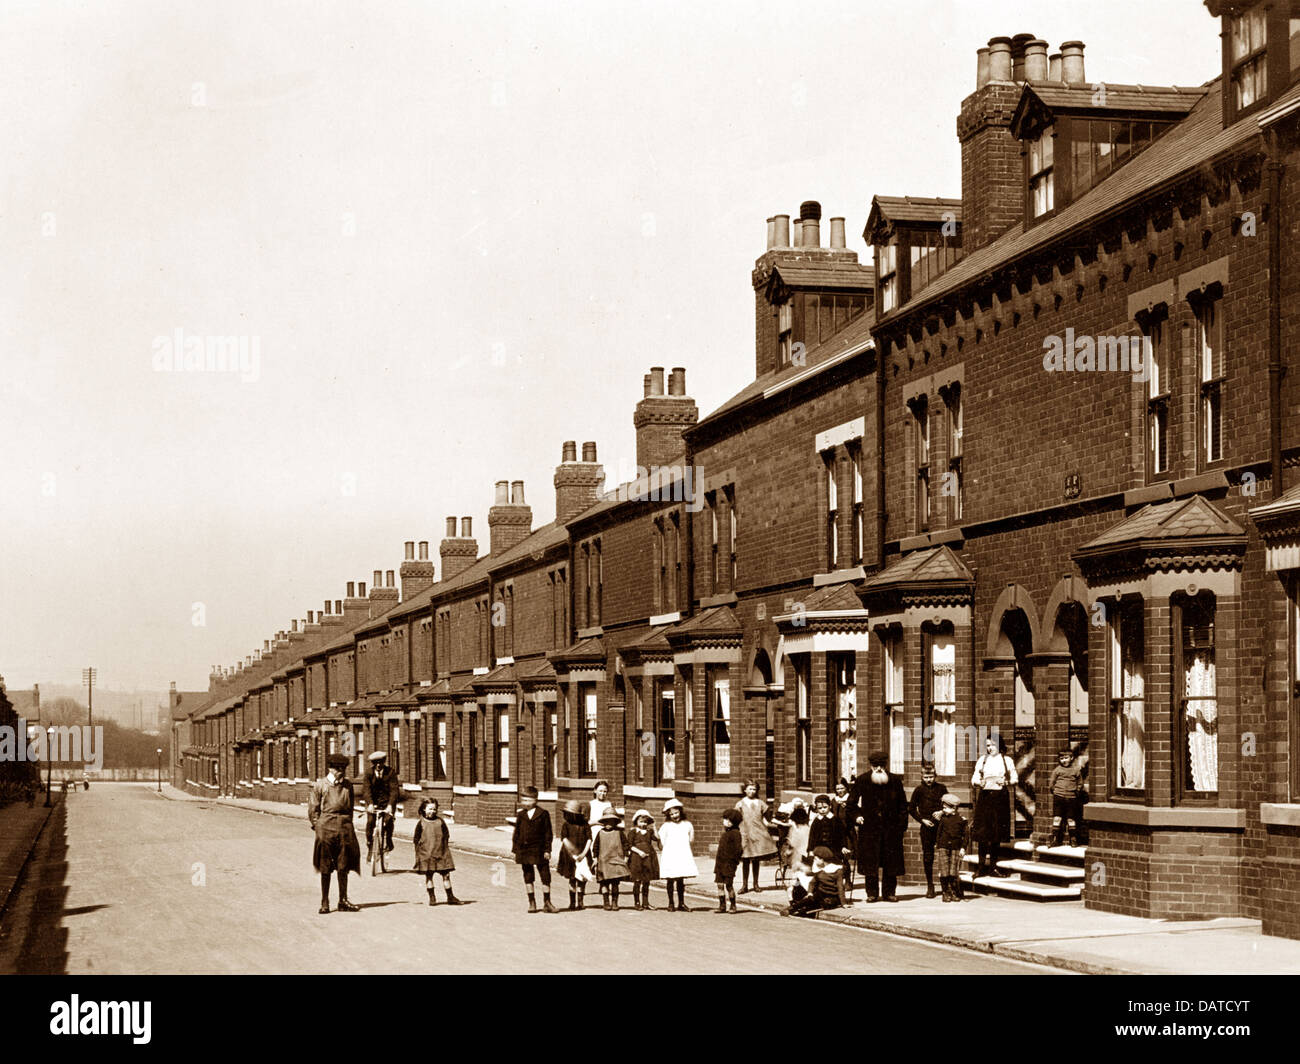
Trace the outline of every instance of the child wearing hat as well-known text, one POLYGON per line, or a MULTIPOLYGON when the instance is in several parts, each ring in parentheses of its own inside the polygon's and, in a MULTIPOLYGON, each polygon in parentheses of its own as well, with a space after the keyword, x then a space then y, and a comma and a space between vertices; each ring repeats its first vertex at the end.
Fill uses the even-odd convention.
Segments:
POLYGON ((1077 845, 1079 831, 1083 768, 1076 762, 1072 749, 1066 748, 1060 751, 1057 764, 1051 772, 1049 785, 1053 798, 1053 813, 1056 824, 1052 846, 1063 846, 1068 832, 1070 845, 1077 845))
POLYGON ((520 807, 516 812, 512 846, 515 862, 521 866, 528 899, 528 913, 538 913, 534 890, 535 878, 540 877, 543 886, 544 912, 556 913, 550 897, 551 872, 549 863, 553 834, 549 813, 538 806, 538 789, 529 784, 520 790, 520 807))
POLYGON ((936 826, 935 844, 940 861, 940 880, 944 903, 964 900, 960 875, 969 835, 967 822, 958 811, 960 800, 955 794, 945 793, 941 799, 941 807, 934 815, 936 826))
POLYGON ((688 912, 684 898, 684 879, 697 877, 698 871, 693 855, 694 829, 690 821, 686 819, 684 805, 675 797, 664 802, 663 810, 667 821, 658 829, 662 849, 659 872, 666 881, 669 911, 688 912))
POLYGON ((628 845, 625 833, 619 826, 620 818, 616 810, 611 808, 602 815, 598 830, 593 834, 592 853, 602 896, 603 909, 618 912, 619 883, 630 876, 628 861, 628 845))
POLYGON ((628 836, 630 877, 633 884, 635 910, 650 910, 649 891, 650 882, 660 877, 656 850, 660 844, 655 829, 652 815, 645 809, 639 809, 632 818, 632 829, 628 836))
MULTIPOLYGON (((558 875, 569 880, 569 911, 583 910, 587 880, 579 875, 579 865, 586 867, 587 855, 593 839, 583 803, 570 799, 563 805, 560 838, 561 845, 556 868, 558 875)), ((590 878, 589 871, 582 874, 590 878)))
POLYGON ((811 917, 821 910, 837 908, 841 905, 842 868, 835 860, 835 856, 827 847, 818 847, 805 857, 808 870, 798 878, 792 892, 790 904, 781 914, 811 917))
POLYGON ((439 802, 434 798, 427 798, 421 804, 413 838, 415 854, 415 869, 424 874, 429 906, 436 905, 433 878, 435 872, 441 874, 447 904, 454 905, 462 904, 452 890, 450 874, 455 868, 450 848, 449 829, 446 821, 441 818, 439 812, 439 802))
POLYGON ((740 830, 743 814, 740 809, 728 809, 722 815, 723 831, 719 841, 715 861, 715 881, 718 891, 718 913, 728 913, 728 902, 732 913, 737 912, 734 881, 737 869, 744 857, 744 842, 740 830))

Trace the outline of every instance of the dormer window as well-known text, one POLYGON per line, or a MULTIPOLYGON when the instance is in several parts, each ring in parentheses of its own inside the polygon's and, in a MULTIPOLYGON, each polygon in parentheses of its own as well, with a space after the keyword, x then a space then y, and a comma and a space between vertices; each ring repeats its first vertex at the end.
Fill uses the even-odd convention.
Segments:
POLYGON ((1048 125, 1038 137, 1028 142, 1028 199, 1030 216, 1036 218, 1052 212, 1055 207, 1054 142, 1054 128, 1048 125))
POLYGON ((1228 17, 1228 32, 1231 66, 1230 79, 1234 108, 1238 114, 1245 112, 1268 96, 1267 77, 1266 48, 1267 41, 1265 8, 1261 5, 1234 17, 1228 17))
POLYGON ((778 306, 779 366, 787 366, 791 363, 792 353, 793 305, 792 299, 787 299, 778 306))
POLYGON ((897 245, 893 243, 878 245, 876 249, 877 263, 877 279, 881 297, 881 313, 887 313, 899 305, 899 282, 897 270, 897 245))

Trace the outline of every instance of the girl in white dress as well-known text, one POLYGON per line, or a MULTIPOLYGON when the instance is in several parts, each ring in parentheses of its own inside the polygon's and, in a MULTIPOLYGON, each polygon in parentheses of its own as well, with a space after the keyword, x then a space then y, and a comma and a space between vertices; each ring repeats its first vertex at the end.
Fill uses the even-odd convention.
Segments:
POLYGON ((659 872, 666 882, 669 911, 688 911, 684 899, 684 879, 698 876, 698 869, 693 856, 694 827, 685 817, 683 804, 675 797, 665 802, 663 810, 667 819, 659 829, 659 836, 662 846, 659 872))

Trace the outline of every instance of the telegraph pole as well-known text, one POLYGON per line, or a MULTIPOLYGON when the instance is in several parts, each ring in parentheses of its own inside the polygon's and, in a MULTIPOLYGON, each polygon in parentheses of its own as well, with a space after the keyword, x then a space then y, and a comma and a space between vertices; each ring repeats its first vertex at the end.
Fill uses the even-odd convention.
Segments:
POLYGON ((82 677, 83 683, 87 686, 88 698, 88 723, 93 728, 93 688, 95 684, 97 670, 92 667, 88 667, 82 669, 82 677))

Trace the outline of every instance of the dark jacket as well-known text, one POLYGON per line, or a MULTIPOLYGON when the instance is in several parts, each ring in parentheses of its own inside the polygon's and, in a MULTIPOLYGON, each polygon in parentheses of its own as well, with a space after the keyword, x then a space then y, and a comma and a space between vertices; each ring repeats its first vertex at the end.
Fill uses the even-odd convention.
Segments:
POLYGON ((969 828, 965 819, 958 812, 940 816, 937 821, 936 847, 942 849, 962 850, 967 848, 969 837, 969 828))
POLYGON ((535 806, 531 818, 523 808, 516 810, 516 818, 512 840, 512 849, 516 864, 538 864, 549 863, 553 837, 552 827, 549 813, 539 806, 535 806))
POLYGON ((849 814, 857 829, 857 844, 858 858, 864 868, 881 868, 896 875, 904 873, 903 839, 908 823, 908 805, 900 777, 889 773, 887 783, 880 785, 871 782, 871 772, 867 771, 856 778, 851 791, 849 814))
POLYGON ((735 827, 729 827, 723 831, 719 841, 714 866, 716 875, 733 876, 738 868, 743 855, 743 841, 739 829, 735 827))
POLYGON ((847 843, 847 833, 843 819, 833 811, 825 819, 814 815, 809 822, 809 836, 804 852, 810 853, 819 846, 824 846, 831 850, 838 862, 847 843))
POLYGON ((363 792, 365 804, 373 805, 377 808, 387 808, 394 812, 401 795, 401 785, 397 773, 390 769, 386 769, 382 777, 377 776, 373 767, 365 773, 363 792))
POLYGON ((934 820, 933 814, 941 808, 943 795, 947 793, 947 789, 945 785, 937 781, 929 786, 923 782, 914 789, 908 805, 908 811, 911 817, 919 822, 927 819, 934 820))

